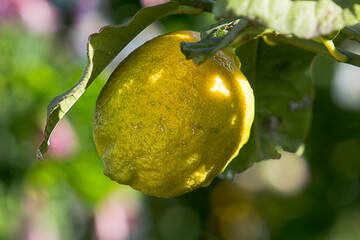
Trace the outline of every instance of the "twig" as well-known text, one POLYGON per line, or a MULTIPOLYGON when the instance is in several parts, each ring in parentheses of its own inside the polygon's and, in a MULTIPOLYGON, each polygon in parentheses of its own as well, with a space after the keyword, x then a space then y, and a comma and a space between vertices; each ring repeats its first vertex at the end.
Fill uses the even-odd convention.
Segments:
MULTIPOLYGON (((291 45, 310 51, 331 57, 333 57, 329 52, 328 50, 323 44, 310 40, 299 39, 294 37, 288 37, 280 35, 275 36, 274 34, 268 34, 267 37, 271 40, 275 42, 283 43, 291 45)), ((360 67, 360 56, 351 52, 341 49, 337 49, 339 53, 347 57, 345 63, 360 67)))
POLYGON ((344 55, 338 51, 334 44, 332 40, 328 40, 322 37, 320 38, 323 43, 328 50, 331 55, 337 60, 340 62, 347 62, 347 56, 344 55))

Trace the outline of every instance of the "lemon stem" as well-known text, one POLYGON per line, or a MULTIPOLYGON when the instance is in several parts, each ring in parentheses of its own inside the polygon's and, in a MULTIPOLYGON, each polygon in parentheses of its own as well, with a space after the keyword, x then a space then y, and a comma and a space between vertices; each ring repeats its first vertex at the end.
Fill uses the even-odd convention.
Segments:
POLYGON ((320 38, 323 43, 328 50, 331 55, 337 60, 340 62, 347 62, 347 57, 339 52, 336 48, 332 40, 328 40, 322 37, 320 38))

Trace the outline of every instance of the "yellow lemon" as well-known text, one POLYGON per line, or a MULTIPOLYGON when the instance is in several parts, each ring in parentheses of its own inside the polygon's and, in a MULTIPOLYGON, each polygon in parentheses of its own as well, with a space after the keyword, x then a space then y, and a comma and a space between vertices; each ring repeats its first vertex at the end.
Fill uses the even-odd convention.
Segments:
POLYGON ((97 150, 102 159, 104 174, 116 182, 129 185, 145 194, 161 197, 171 197, 180 195, 209 184, 215 176, 221 173, 227 165, 238 153, 241 147, 247 142, 254 115, 254 99, 252 90, 248 82, 240 70, 240 63, 233 50, 226 47, 197 67, 192 61, 186 60, 180 49, 180 42, 195 42, 200 40, 199 33, 191 31, 179 31, 157 37, 147 42, 133 52, 118 65, 103 88, 97 100, 93 125, 93 134, 97 150))

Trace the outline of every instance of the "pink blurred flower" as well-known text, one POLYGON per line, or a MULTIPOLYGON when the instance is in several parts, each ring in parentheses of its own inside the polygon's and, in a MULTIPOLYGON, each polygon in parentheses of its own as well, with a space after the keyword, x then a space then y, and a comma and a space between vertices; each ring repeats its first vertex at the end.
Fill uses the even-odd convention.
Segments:
POLYGON ((161 4, 169 1, 167 0, 141 0, 141 4, 143 7, 147 7, 156 5, 161 4))
POLYGON ((28 26, 30 30, 34 31, 36 33, 52 33, 56 31, 58 27, 59 23, 59 15, 56 9, 52 4, 45 0, 13 0, 13 1, 17 8, 19 14, 24 23, 28 26))
POLYGON ((78 141, 74 130, 72 126, 69 121, 65 118, 59 122, 59 123, 54 130, 50 138, 50 144, 49 155, 56 158, 60 158, 64 159, 64 158, 68 157, 75 152, 77 145, 78 141))
POLYGON ((32 189, 27 191, 23 201, 24 218, 22 224, 22 239, 27 240, 58 240, 60 235, 58 226, 49 212, 49 200, 44 192, 38 190, 32 189))
POLYGON ((77 3, 75 11, 75 23, 71 31, 71 41, 75 49, 76 54, 80 57, 85 60, 86 52, 86 47, 89 36, 94 33, 99 32, 99 29, 105 26, 110 24, 106 17, 99 11, 101 3, 101 0, 82 0, 77 3))
POLYGON ((3 0, 5 1, 0 1, 0 20, 7 20, 7 21, 11 20, 16 17, 17 17, 17 8, 15 4, 12 0, 3 0))
POLYGON ((138 225, 140 215, 140 206, 136 195, 130 192, 125 192, 123 193, 110 195, 100 206, 96 212, 95 217, 95 222, 96 234, 99 240, 124 240, 129 238, 131 234, 136 228, 138 225))

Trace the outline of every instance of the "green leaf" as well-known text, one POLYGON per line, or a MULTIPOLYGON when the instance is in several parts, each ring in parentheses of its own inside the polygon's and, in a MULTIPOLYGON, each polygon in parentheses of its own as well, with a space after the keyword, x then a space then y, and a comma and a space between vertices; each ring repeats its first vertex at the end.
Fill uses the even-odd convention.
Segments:
POLYGON ((193 43, 189 43, 181 42, 181 49, 187 59, 193 59, 194 63, 198 65, 202 63, 209 57, 215 54, 219 50, 227 46, 236 39, 240 31, 242 31, 247 25, 248 21, 246 20, 234 19, 236 20, 225 20, 211 26, 203 31, 201 35, 202 39, 198 42, 193 43))
MULTIPOLYGON (((225 36, 227 34, 232 30, 234 26, 240 23, 240 19, 238 18, 235 18, 231 19, 224 19, 220 21, 209 26, 202 30, 201 35, 201 39, 210 39, 212 38, 225 36)), ((246 23, 243 20, 242 24, 246 23)))
POLYGON ((213 11, 216 18, 244 17, 261 25, 277 31, 281 34, 293 34, 298 37, 303 38, 313 38, 329 34, 339 30, 346 26, 357 24, 360 20, 360 6, 359 2, 354 0, 346 1, 337 1, 339 5, 330 0, 306 1, 276 0, 271 1, 267 0, 217 0, 214 7, 213 11))
MULTIPOLYGON (((359 44, 360 42, 360 31, 357 30, 357 29, 350 27, 345 27, 341 32, 345 34, 351 38, 352 39, 358 42, 359 44)), ((359 9, 360 11, 360 8, 359 9)))
POLYGON ((248 79, 253 88, 255 96, 255 117, 249 141, 240 151, 239 155, 231 162, 227 170, 242 171, 249 167, 254 163, 266 159, 276 159, 280 157, 279 149, 291 152, 296 152, 303 142, 308 132, 312 116, 312 104, 314 96, 314 89, 310 74, 310 65, 315 54, 284 44, 279 44, 275 46, 270 46, 259 40, 255 40, 247 43, 240 47, 236 51, 242 64, 242 71, 248 79))
POLYGON ((63 94, 54 98, 50 103, 47 110, 47 121, 44 132, 44 139, 37 152, 37 159, 43 159, 43 154, 49 149, 49 138, 56 125, 96 78, 127 44, 143 30, 152 23, 162 18, 172 14, 188 13, 195 14, 202 12, 201 8, 195 8, 181 5, 177 2, 169 2, 164 4, 142 9, 137 13, 129 23, 121 26, 108 26, 101 29, 99 33, 96 33, 90 36, 87 46, 87 56, 88 62, 83 72, 83 75, 75 86, 63 94))

